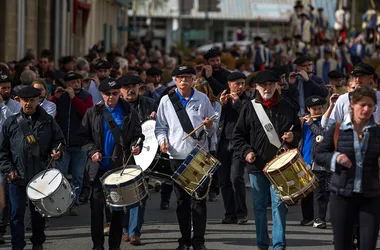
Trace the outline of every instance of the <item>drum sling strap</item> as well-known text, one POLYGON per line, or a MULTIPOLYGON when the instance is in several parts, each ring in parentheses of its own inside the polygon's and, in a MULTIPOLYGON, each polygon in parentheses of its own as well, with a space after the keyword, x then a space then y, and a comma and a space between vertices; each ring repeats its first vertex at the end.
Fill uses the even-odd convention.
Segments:
POLYGON ((102 111, 103 116, 106 122, 113 137, 115 141, 115 145, 119 144, 122 145, 123 145, 123 140, 122 136, 121 131, 117 125, 111 114, 105 106, 103 106, 102 111))
MULTIPOLYGON (((176 92, 174 91, 173 93, 169 94, 169 98, 173 106, 179 120, 184 132, 188 134, 190 134, 194 129, 190 119, 186 111, 176 92)), ((192 137, 196 140, 200 140, 205 132, 202 130, 199 135, 200 136, 196 136, 195 133, 190 137, 192 137)))
POLYGON ((38 158, 40 158, 40 148, 39 144, 37 140, 33 134, 27 123, 27 121, 23 118, 21 114, 20 114, 17 119, 17 121, 26 139, 28 145, 29 145, 31 152, 32 155, 38 158))
POLYGON ((265 111, 261 103, 256 103, 255 100, 251 100, 254 109, 265 132, 271 144, 276 147, 279 148, 281 147, 281 141, 280 143, 279 137, 274 127, 265 111))

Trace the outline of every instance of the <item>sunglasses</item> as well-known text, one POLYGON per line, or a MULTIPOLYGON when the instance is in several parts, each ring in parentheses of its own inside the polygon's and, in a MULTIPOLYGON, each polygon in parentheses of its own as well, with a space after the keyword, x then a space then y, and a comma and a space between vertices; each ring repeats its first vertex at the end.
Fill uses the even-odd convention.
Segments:
POLYGON ((116 96, 120 94, 120 92, 104 92, 103 94, 107 96, 111 96, 112 94, 112 96, 116 96))

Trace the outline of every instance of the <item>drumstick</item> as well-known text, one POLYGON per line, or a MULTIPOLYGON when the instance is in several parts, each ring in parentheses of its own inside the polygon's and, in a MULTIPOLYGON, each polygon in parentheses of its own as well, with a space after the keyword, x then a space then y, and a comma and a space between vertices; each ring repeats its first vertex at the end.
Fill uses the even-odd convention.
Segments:
MULTIPOLYGON (((186 136, 184 137, 182 141, 186 140, 187 138, 191 136, 197 131, 201 128, 202 128, 204 124, 203 122, 198 126, 186 136)), ((216 114, 215 114, 209 118, 207 118, 211 120, 214 119, 216 116, 216 114)))
MULTIPOLYGON (((52 157, 47 166, 45 169, 45 171, 41 178, 42 180, 45 175, 49 167, 52 163, 52 161, 55 159, 52 157)), ((59 143, 58 147, 56 149, 57 152, 61 150, 60 149, 62 145, 62 143, 59 143)))
MULTIPOLYGON (((122 176, 125 169, 127 165, 133 154, 132 151, 126 162, 121 173, 120 172, 120 176, 122 176)), ((141 138, 138 138, 138 139, 134 146, 135 146, 135 147, 139 145, 141 141, 141 138)))
MULTIPOLYGON (((276 151, 276 156, 280 151, 281 153, 281 149, 284 145, 286 141, 284 140, 283 140, 277 152, 276 151)), ((294 127, 294 125, 292 125, 289 130, 288 132, 291 132, 294 127)))

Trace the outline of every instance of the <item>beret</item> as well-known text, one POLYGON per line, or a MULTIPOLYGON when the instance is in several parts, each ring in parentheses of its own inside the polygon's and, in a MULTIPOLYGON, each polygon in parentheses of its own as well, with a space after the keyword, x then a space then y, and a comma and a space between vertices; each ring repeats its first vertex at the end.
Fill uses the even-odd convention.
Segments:
POLYGON ((100 60, 95 66, 95 68, 96 70, 101 69, 110 69, 112 68, 112 64, 110 62, 102 60, 100 60))
POLYGON ((63 76, 63 80, 66 81, 68 81, 80 79, 83 79, 83 76, 80 74, 76 73, 72 71, 71 71, 67 73, 63 76))
POLYGON ((262 41, 263 40, 262 37, 258 36, 256 36, 252 39, 255 41, 262 41))
POLYGON ((210 58, 214 57, 221 56, 222 53, 217 49, 211 48, 213 49, 208 50, 204 55, 204 57, 203 55, 204 59, 208 60, 210 58))
POLYGON ((302 56, 298 57, 298 58, 294 60, 293 64, 300 65, 306 62, 310 62, 312 61, 309 57, 305 56, 302 56))
POLYGON ((0 72, 0 83, 2 83, 11 82, 11 80, 9 76, 4 72, 0 72))
POLYGON ((133 84, 138 84, 142 83, 142 81, 140 77, 133 75, 128 75, 124 76, 118 79, 117 81, 120 85, 125 86, 133 84))
POLYGON ((112 78, 107 78, 100 82, 98 89, 100 92, 104 92, 113 89, 120 89, 121 87, 121 85, 116 79, 112 78))
POLYGON ((305 101, 305 105, 308 107, 313 106, 322 105, 326 104, 326 99, 322 97, 315 95, 308 97, 305 101))
POLYGON ((264 83, 269 81, 270 82, 279 82, 280 80, 280 78, 276 72, 269 70, 259 71, 255 78, 255 83, 264 83))
POLYGON ((289 73, 289 71, 290 71, 288 66, 274 66, 273 69, 273 71, 277 73, 279 77, 280 76, 285 74, 286 75, 290 74, 289 73))
POLYGON ((196 73, 195 69, 189 66, 179 66, 175 68, 172 73, 172 76, 176 76, 182 74, 189 74, 196 75, 196 73))
POLYGON ((230 81, 235 81, 239 79, 243 79, 245 80, 247 78, 246 75, 240 72, 233 72, 227 75, 227 80, 230 81))
POLYGON ((61 62, 62 64, 66 64, 74 61, 74 58, 71 56, 64 56, 66 57, 62 57, 61 62))
POLYGON ((30 98, 39 97, 41 95, 41 91, 40 90, 35 88, 30 85, 26 85, 28 86, 23 87, 16 92, 18 97, 23 98, 30 98))
POLYGON ((162 70, 158 68, 152 67, 153 68, 149 68, 146 72, 146 75, 151 76, 160 75, 164 72, 162 70))
POLYGON ((359 73, 365 75, 375 75, 375 71, 372 66, 368 65, 370 64, 363 63, 359 63, 355 65, 351 72, 351 74, 359 73))
POLYGON ((328 78, 335 79, 344 78, 344 75, 340 72, 336 70, 333 70, 328 73, 328 78))

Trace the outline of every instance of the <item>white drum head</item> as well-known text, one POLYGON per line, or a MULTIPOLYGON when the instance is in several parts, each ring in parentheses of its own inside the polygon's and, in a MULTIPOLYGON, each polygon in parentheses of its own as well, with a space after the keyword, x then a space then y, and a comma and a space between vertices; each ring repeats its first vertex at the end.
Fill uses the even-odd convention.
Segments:
POLYGON ((269 172, 277 170, 284 166, 289 162, 297 155, 298 151, 299 150, 290 150, 283 153, 269 163, 270 164, 268 168, 267 167, 267 172, 269 172))
POLYGON ((27 187, 27 195, 30 199, 34 200, 38 200, 44 198, 48 196, 57 190, 61 183, 63 178, 63 176, 59 170, 55 169, 49 169, 45 174, 45 171, 38 173, 29 183, 27 187))
POLYGON ((115 185, 127 182, 134 179, 135 178, 142 173, 141 169, 133 167, 126 167, 124 171, 122 169, 116 171, 105 177, 104 181, 104 185, 115 185), (121 177, 120 175, 122 171, 123 171, 123 175, 121 177))
POLYGON ((142 133, 144 134, 145 138, 143 145, 143 147, 140 154, 136 156, 134 154, 135 163, 140 166, 143 171, 145 171, 151 164, 155 158, 158 148, 158 143, 154 133, 156 122, 157 121, 151 120, 146 120, 142 125, 142 133))

